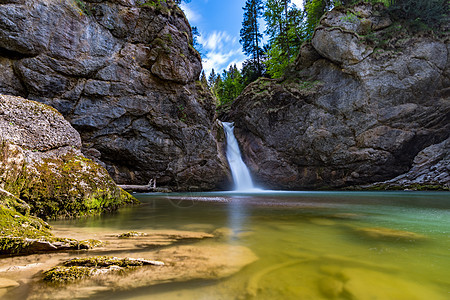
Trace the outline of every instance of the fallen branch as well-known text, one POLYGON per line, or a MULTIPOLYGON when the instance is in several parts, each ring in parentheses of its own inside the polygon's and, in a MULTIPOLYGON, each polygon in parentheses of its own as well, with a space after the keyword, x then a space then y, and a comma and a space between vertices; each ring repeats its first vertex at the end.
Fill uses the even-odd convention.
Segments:
POLYGON ((125 190, 129 191, 144 192, 155 191, 157 190, 156 183, 156 179, 151 179, 147 185, 117 185, 120 187, 125 190))

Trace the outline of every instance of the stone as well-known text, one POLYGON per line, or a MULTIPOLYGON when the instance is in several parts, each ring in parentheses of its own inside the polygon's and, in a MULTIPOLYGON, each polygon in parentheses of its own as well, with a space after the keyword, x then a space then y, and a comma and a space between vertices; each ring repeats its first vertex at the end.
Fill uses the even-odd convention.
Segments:
MULTIPOLYGON (((93 296, 98 292, 112 291, 116 293, 127 290, 178 282, 190 282, 194 280, 216 280, 228 277, 238 272, 259 258, 249 249, 243 246, 215 243, 203 244, 175 246, 147 253, 146 256, 158 257, 157 262, 151 261, 151 265, 145 265, 138 268, 125 268, 119 272, 115 272, 115 267, 108 266, 97 268, 102 270, 93 273, 94 278, 88 266, 71 266, 78 268, 88 268, 86 269, 63 269, 59 266, 47 272, 49 279, 57 277, 58 272, 64 272, 71 283, 67 285, 62 289, 56 286, 48 285, 35 286, 29 295, 29 299, 63 299, 69 297, 83 298, 88 295, 93 296), (82 279, 86 279, 82 283, 76 284, 82 279), (163 265, 158 261, 164 261, 163 265)), ((103 260, 102 256, 94 259, 103 260)), ((138 251, 143 255, 142 249, 138 251)), ((117 266, 121 262, 115 262, 117 266)), ((69 260, 68 264, 73 265, 69 260)), ((116 249, 112 249, 115 254, 116 249)))
POLYGON ((359 42, 359 37, 352 32, 346 32, 339 28, 319 28, 315 32, 312 40, 312 44, 317 51, 323 56, 339 64, 355 64, 361 61, 371 54, 373 50, 369 48, 365 45, 359 42))
POLYGON ((8 288, 17 287, 20 285, 19 283, 13 280, 5 278, 0 278, 0 289, 4 289, 8 288))
POLYGON ((408 30, 391 23, 383 5, 357 4, 346 8, 337 8, 325 14, 310 43, 302 46, 294 68, 279 80, 260 79, 253 83, 234 101, 224 119, 235 122, 235 134, 241 147, 243 157, 257 185, 270 189, 330 189, 351 187, 384 188, 420 188, 420 182, 424 183, 423 189, 446 189, 450 183, 446 169, 447 161, 446 141, 450 134, 448 86, 449 54, 448 42, 438 38, 409 35, 408 30), (372 33, 380 39, 386 40, 386 46, 371 42, 363 34, 363 21, 371 22, 372 33), (392 183, 382 184, 401 175, 392 183), (378 182, 383 182, 371 187, 367 185, 378 182), (377 47, 377 53, 372 52, 372 47, 377 47))
POLYGON ((321 279, 320 279, 318 283, 319 289, 323 295, 324 295, 329 298, 335 298, 337 297, 343 292, 344 288, 344 284, 343 282, 331 277, 325 277, 321 279))
POLYGON ((354 230, 358 233, 370 238, 377 239, 383 239, 399 241, 421 241, 427 239, 423 235, 412 232, 399 230, 388 228, 376 227, 378 228, 357 228, 354 230))
POLYGON ((376 188, 395 189, 395 188, 420 190, 425 189, 432 189, 439 188, 450 189, 450 138, 440 143, 432 145, 419 152, 417 156, 414 159, 412 168, 406 173, 385 182, 372 184, 371 188, 376 188))
POLYGON ((434 299, 439 300, 444 298, 431 287, 415 282, 403 280, 392 275, 365 269, 353 268, 342 269, 341 274, 345 281, 344 292, 352 298, 364 300, 367 299, 397 299, 402 300, 411 299, 434 299))
POLYGON ((52 6, 45 0, 19 0, 0 5, 0 70, 3 75, 0 79, 0 93, 24 97, 55 107, 80 132, 83 152, 106 168, 115 181, 122 184, 146 184, 151 179, 156 179, 157 187, 168 186, 172 190, 208 190, 226 187, 230 183, 228 165, 219 150, 216 139, 217 126, 214 121, 215 107, 213 96, 198 80, 202 68, 200 55, 193 47, 191 28, 183 12, 173 1, 159 1, 153 5, 143 5, 136 0, 87 1, 84 8, 71 0, 63 0, 52 6))
MULTIPOLYGON (((19 97, 0 95, 0 134, 2 141, 0 148, 0 187, 26 202, 30 205, 32 213, 43 218, 97 214, 101 212, 114 210, 126 204, 136 203, 135 199, 116 185, 106 171, 99 165, 84 157, 80 150, 81 146, 81 140, 77 131, 53 108, 41 103, 24 99, 19 97)), ((34 247, 54 247, 49 244, 40 245, 36 242, 34 247)))

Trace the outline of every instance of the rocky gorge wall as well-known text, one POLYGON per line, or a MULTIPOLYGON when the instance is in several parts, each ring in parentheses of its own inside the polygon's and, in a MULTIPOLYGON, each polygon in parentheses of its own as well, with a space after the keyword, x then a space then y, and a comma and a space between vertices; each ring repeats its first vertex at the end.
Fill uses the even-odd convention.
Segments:
POLYGON ((209 92, 197 82, 201 69, 201 57, 192 46, 191 28, 182 12, 173 1, 97 0, 5 0, 0 3, 0 93, 21 96, 53 106, 68 120, 81 135, 83 152, 104 166, 117 183, 147 184, 150 179, 157 179, 157 186, 168 185, 177 190, 203 190, 219 188, 228 182, 228 168, 224 157, 218 152, 215 137, 216 127, 214 102, 209 92))
POLYGON ((315 32, 311 42, 302 47, 294 68, 279 80, 261 79, 247 87, 233 104, 226 118, 236 123, 236 135, 242 146, 245 160, 260 185, 270 188, 294 189, 339 188, 388 180, 405 173, 412 171, 384 186, 390 188, 405 188, 409 186, 436 185, 441 188, 450 188, 448 142, 443 142, 450 136, 450 102, 449 98, 450 68, 450 50, 448 35, 438 37, 432 34, 412 35, 405 26, 390 19, 382 5, 360 4, 348 9, 335 9, 324 16, 315 32))

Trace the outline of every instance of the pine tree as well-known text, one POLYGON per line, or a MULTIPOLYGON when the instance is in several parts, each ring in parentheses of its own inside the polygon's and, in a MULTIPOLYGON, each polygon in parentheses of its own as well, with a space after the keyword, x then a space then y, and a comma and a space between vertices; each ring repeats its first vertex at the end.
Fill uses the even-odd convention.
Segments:
POLYGON ((240 32, 240 43, 242 44, 243 48, 245 54, 252 57, 256 64, 258 76, 261 76, 261 58, 262 50, 260 45, 261 43, 262 35, 259 29, 258 19, 262 16, 263 7, 262 0, 247 0, 245 4, 244 11, 244 19, 242 24, 242 28, 240 32))
POLYGON ((216 82, 217 76, 214 69, 212 69, 210 74, 208 78, 208 85, 212 92, 216 82))
POLYGON ((290 56, 289 42, 288 33, 288 7, 291 1, 289 0, 267 0, 266 4, 266 8, 264 14, 264 18, 266 22, 266 30, 265 32, 269 35, 271 43, 275 42, 288 53, 288 56, 290 56))
POLYGON ((204 70, 201 73, 200 80, 202 84, 205 88, 208 88, 208 80, 207 82, 206 76, 204 70))
POLYGON ((305 37, 304 33, 302 32, 303 14, 296 6, 291 4, 291 0, 267 0, 264 16, 266 23, 266 32, 269 36, 269 46, 266 52, 268 58, 265 62, 268 74, 275 78, 282 76, 287 66, 294 60, 305 37))

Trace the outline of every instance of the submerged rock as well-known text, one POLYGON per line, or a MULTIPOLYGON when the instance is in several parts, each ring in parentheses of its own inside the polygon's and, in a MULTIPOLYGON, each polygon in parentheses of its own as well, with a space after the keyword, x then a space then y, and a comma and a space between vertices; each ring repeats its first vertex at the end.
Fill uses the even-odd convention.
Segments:
POLYGON ((7 0, 0 2, 0 72, 5 75, 0 78, 0 93, 21 96, 48 104, 59 110, 81 134, 84 153, 104 166, 116 182, 123 184, 146 184, 151 179, 157 179, 157 186, 169 185, 172 190, 204 190, 218 188, 227 183, 228 168, 225 160, 217 150, 214 101, 210 93, 198 80, 202 68, 200 55, 193 47, 191 28, 183 12, 172 0, 143 2, 135 1, 85 1, 7 0))
POLYGON ((113 291, 117 294, 128 289, 152 286, 174 282, 186 282, 194 280, 211 280, 227 277, 237 272, 249 264, 257 260, 256 255, 246 247, 214 243, 191 246, 187 245, 172 247, 153 252, 144 252, 140 251, 140 255, 155 257, 159 261, 150 261, 139 259, 134 260, 103 257, 85 258, 68 261, 62 266, 55 267, 44 274, 49 279, 67 283, 63 289, 53 285, 43 284, 32 290, 28 299, 55 299, 80 298, 113 291), (150 266, 133 267, 146 264, 150 266), (163 265, 160 261, 164 261, 163 265))
MULTIPOLYGON (((448 39, 441 39, 433 35, 414 36, 401 24, 392 22, 384 10, 384 6, 362 3, 350 8, 333 10, 324 16, 310 43, 302 47, 295 65, 281 80, 260 79, 248 86, 232 105, 226 119, 235 122, 235 134, 242 147, 244 159, 258 185, 273 189, 337 188, 366 184, 388 180, 411 170, 415 157, 418 165, 425 155, 431 158, 431 151, 427 151, 416 158, 419 152, 432 145, 437 145, 450 138, 450 104, 448 96, 448 74, 450 65, 448 39)), ((415 176, 407 175, 397 181, 400 186, 417 180, 445 186, 449 184, 445 167, 446 160, 439 154, 442 166, 433 171, 431 165, 415 176)))
POLYGON ((65 262, 60 266, 55 267, 43 273, 43 280, 49 282, 55 283, 56 282, 64 283, 76 280, 84 279, 107 274, 111 272, 116 272, 121 271, 123 275, 124 271, 132 269, 136 267, 141 267, 146 265, 159 266, 163 266, 165 263, 158 261, 154 261, 142 259, 125 258, 109 257, 103 256, 101 257, 75 258, 65 262))
POLYGON ((390 299, 407 300, 434 299, 439 300, 444 298, 431 287, 422 285, 402 279, 397 278, 396 276, 369 270, 356 268, 349 268, 347 269, 343 269, 340 273, 345 282, 343 290, 346 295, 350 295, 351 299, 359 299, 363 300, 376 299, 390 299))
POLYGON ((412 232, 392 229, 386 228, 376 227, 378 228, 356 228, 355 231, 360 234, 367 237, 375 239, 384 239, 400 241, 418 241, 426 239, 426 237, 422 235, 412 232))

